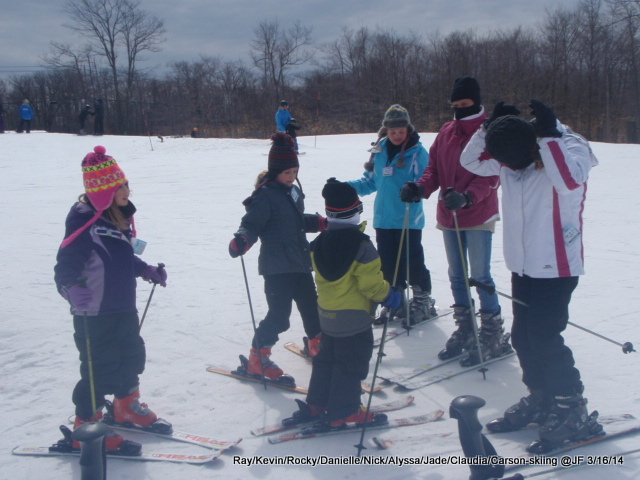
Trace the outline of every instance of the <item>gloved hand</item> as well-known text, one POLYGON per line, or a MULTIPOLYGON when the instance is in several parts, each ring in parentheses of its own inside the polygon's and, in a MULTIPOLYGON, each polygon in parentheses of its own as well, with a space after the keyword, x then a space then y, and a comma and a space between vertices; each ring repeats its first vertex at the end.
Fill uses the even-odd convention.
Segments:
POLYGON ((402 202, 409 203, 419 203, 423 197, 424 190, 421 186, 413 182, 405 183, 400 192, 400 198, 402 202))
POLYGON ((511 104, 507 104, 503 101, 499 101, 495 106, 493 111, 492 116, 483 123, 485 129, 488 129, 492 122, 493 122, 498 118, 503 116, 512 115, 518 116, 521 112, 515 105, 511 104))
POLYGON ((62 287, 61 294, 70 304, 74 308, 78 311, 81 312, 87 311, 93 297, 93 290, 85 286, 75 285, 62 287))
POLYGON ((248 239, 245 235, 236 234, 229 244, 229 255, 233 258, 243 255, 249 250, 251 246, 248 239))
POLYGON ((327 218, 322 216, 318 214, 318 227, 319 227, 318 231, 321 232, 325 231, 328 227, 328 225, 327 218))
POLYGON ((473 204, 472 200, 470 195, 466 193, 460 193, 452 189, 449 189, 444 196, 445 207, 449 210, 457 210, 463 208, 467 208, 473 204))
POLYGON ((150 283, 159 284, 163 287, 166 287, 167 273, 165 268, 163 264, 159 264, 159 266, 154 266, 148 265, 144 270, 142 274, 142 279, 150 283))
POLYGON ((536 134, 539 137, 561 137, 562 135, 557 128, 557 118, 552 108, 546 105, 542 102, 533 98, 530 105, 531 109, 531 114, 535 116, 535 120, 532 122, 535 128, 536 134))
POLYGON ((384 307, 388 307, 390 310, 395 310, 399 308, 401 304, 402 300, 402 294, 398 291, 392 287, 390 287, 388 297, 380 304, 384 307))

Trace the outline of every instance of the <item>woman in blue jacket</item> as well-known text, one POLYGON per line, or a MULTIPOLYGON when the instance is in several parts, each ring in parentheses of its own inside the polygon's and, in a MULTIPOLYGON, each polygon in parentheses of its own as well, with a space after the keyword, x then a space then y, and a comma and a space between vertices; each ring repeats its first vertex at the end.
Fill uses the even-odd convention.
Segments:
MULTIPOLYGON (((371 150, 371 158, 365 165, 366 171, 361 179, 348 182, 362 196, 377 192, 374 207, 374 227, 376 231, 376 242, 382 265, 383 274, 386 281, 393 284, 405 214, 406 204, 400 200, 400 192, 405 182, 415 182, 421 177, 428 164, 428 154, 412 124, 407 110, 398 104, 390 106, 385 115, 378 136, 378 140, 371 150)), ((431 297, 431 275, 425 264, 424 253, 421 241, 422 233, 425 223, 423 208, 422 202, 409 204, 409 222, 407 234, 409 238, 409 282, 413 290, 413 297, 409 309, 409 324, 418 323, 436 315, 434 301, 431 297)), ((406 289, 406 243, 403 243, 396 285, 399 289, 406 289)), ((406 323, 407 307, 406 302, 396 311, 396 317, 406 323)), ((380 325, 388 316, 388 309, 383 308, 376 322, 380 325)))

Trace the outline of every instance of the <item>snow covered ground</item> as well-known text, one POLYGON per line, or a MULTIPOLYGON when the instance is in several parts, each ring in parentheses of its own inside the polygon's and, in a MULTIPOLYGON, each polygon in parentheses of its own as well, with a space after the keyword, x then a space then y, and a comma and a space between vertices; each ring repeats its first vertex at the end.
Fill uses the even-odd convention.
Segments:
MULTIPOLYGON (((230 258, 226 249, 243 213, 241 202, 251 191, 255 177, 267 164, 268 140, 166 138, 162 144, 158 138, 108 136, 100 138, 39 132, 0 135, 0 283, 2 306, 0 317, 0 414, 3 422, 0 438, 0 479, 64 479, 81 477, 77 458, 27 458, 10 454, 16 445, 47 445, 59 439, 58 428, 73 411, 70 395, 78 376, 78 362, 67 303, 54 290, 53 268, 66 214, 82 190, 80 161, 97 144, 105 145, 127 174, 133 191, 139 237, 149 243, 143 257, 149 263, 165 262, 169 274, 167 289, 156 289, 143 330, 148 356, 147 368, 142 378, 142 399, 177 429, 225 439, 245 438, 241 445, 207 466, 108 461, 108 479, 206 479, 218 476, 229 479, 384 479, 418 478, 431 480, 468 478, 469 468, 461 465, 413 466, 243 466, 234 464, 234 457, 275 459, 284 455, 337 457, 355 455, 360 433, 272 445, 264 437, 252 437, 249 429, 277 422, 295 409, 294 394, 205 372, 207 365, 236 367, 238 354, 248 355, 252 327, 240 260, 230 258)), ((621 342, 630 341, 640 347, 638 276, 640 265, 637 240, 640 236, 639 210, 640 145, 597 144, 592 144, 601 164, 592 171, 585 213, 585 251, 587 275, 582 278, 571 303, 571 321, 621 342)), ((449 459, 461 454, 456 421, 448 417, 448 405, 458 395, 473 394, 488 401, 479 416, 484 424, 525 394, 516 358, 491 365, 485 381, 476 371, 415 391, 415 406, 388 415, 397 418, 444 408, 445 419, 431 425, 367 433, 365 455, 438 456, 449 459), (413 438, 385 451, 377 450, 369 439, 375 435, 392 439, 413 438), (429 436, 438 432, 455 432, 447 438, 429 436)), ((624 355, 617 346, 570 326, 565 335, 582 373, 590 408, 605 414, 630 413, 640 418, 639 353, 624 355)), ((373 134, 299 138, 302 151, 300 177, 306 196, 307 212, 323 212, 322 186, 329 176, 344 180, 359 178, 373 134)), ((450 316, 387 344, 383 370, 402 371, 432 361, 454 327, 450 316)), ((446 261, 440 232, 434 228, 435 201, 425 201, 428 222, 424 232, 424 246, 434 285, 433 294, 442 309, 453 303, 448 283, 446 261)), ((289 331, 283 334, 272 357, 304 387, 312 370, 307 362, 282 348, 286 341, 301 341, 303 330, 296 311, 289 331)), ((602 479, 614 474, 619 479, 640 479, 640 456, 628 456, 622 466, 591 467, 562 472, 561 479, 602 479)), ((257 273, 257 246, 245 256, 254 310, 258 321, 266 311, 262 280, 257 273)), ((148 451, 206 453, 201 447, 132 434, 148 451)), ((499 222, 494 244, 493 273, 499 291, 510 292, 509 274, 502 260, 502 226, 499 222)), ((586 454, 609 454, 638 448, 638 436, 624 438, 580 451, 586 454)), ((517 456, 535 433, 531 432, 513 442, 497 441, 499 454, 517 456)), ((139 311, 143 310, 152 286, 140 282, 138 289, 139 311)), ((375 404, 404 394, 389 387, 374 396, 375 404)), ((365 197, 364 219, 371 219, 373 196, 365 197)), ((428 149, 435 134, 423 134, 423 142, 428 149)), ((510 305, 504 300, 502 306, 510 323, 510 305)))

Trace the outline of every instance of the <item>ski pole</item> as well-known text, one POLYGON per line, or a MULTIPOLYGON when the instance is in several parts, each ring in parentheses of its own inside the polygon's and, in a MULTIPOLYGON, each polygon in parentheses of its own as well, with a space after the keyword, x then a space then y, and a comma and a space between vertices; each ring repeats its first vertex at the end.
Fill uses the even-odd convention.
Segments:
POLYGON ((492 286, 482 283, 471 277, 468 281, 470 286, 478 288, 485 291, 489 294, 492 295, 496 294, 500 296, 504 297, 512 301, 520 304, 526 307, 529 307, 526 303, 518 299, 499 291, 497 291, 495 286, 492 286))
MULTIPOLYGON (((631 341, 623 343, 618 342, 598 333, 574 323, 568 320, 567 324, 591 334, 597 337, 619 346, 622 347, 623 353, 628 354, 626 353, 636 352, 631 341)), ((469 278, 469 284, 485 291, 491 294, 495 293, 522 305, 528 308, 528 304, 523 301, 501 292, 497 291, 495 287, 487 285, 472 278, 469 278)))
POLYGON ((485 365, 477 327, 474 302, 472 298, 471 290, 468 273, 466 258, 463 247, 456 211, 452 210, 455 228, 461 261, 469 303, 472 315, 471 322, 478 350, 481 368, 479 370, 483 375, 483 379, 486 379, 486 373, 488 369, 485 365))
POLYGON ((264 366, 262 360, 261 345, 257 330, 250 292, 246 270, 245 264, 244 260, 243 255, 240 255, 244 279, 248 300, 251 315, 252 323, 254 334, 254 338, 256 339, 257 345, 256 345, 258 353, 261 369, 263 380, 264 389, 267 390, 267 383, 266 378, 264 375, 264 366))
POLYGON ((93 417, 96 413, 97 409, 97 405, 95 389, 95 383, 93 371, 92 355, 90 338, 89 334, 89 330, 87 310, 83 311, 83 322, 85 333, 85 341, 87 353, 90 388, 93 417))
MULTIPOLYGON (((144 321, 150 304, 152 298, 157 284, 154 280, 152 289, 146 305, 143 314, 141 321, 140 320, 139 330, 141 330, 144 321)), ((158 263, 158 268, 157 270, 160 275, 163 269, 164 269, 165 265, 164 263, 158 263)))
MULTIPOLYGON (((97 409, 97 405, 95 389, 95 383, 93 369, 91 346, 88 321, 88 315, 86 309, 83 312, 83 325, 85 337, 85 343, 87 354, 87 359, 89 378, 92 409, 92 418, 96 413, 97 409)), ((83 288, 87 288, 86 282, 86 278, 82 277, 78 280, 78 285, 83 288)))
MULTIPOLYGON (((406 243, 406 290, 406 325, 407 335, 408 337, 411 329, 410 314, 410 256, 409 252, 410 244, 410 238, 408 228, 408 223, 407 221, 405 237, 406 243)), ((406 206, 409 207, 411 205, 407 202, 406 206)), ((408 207, 407 211, 408 214, 408 207)))
MULTIPOLYGON (((358 450, 358 457, 360 457, 362 450, 366 448, 363 443, 368 417, 371 407, 372 398, 375 387, 375 383, 377 376, 378 369, 384 355, 384 347, 388 325, 388 321, 394 312, 390 309, 389 314, 385 319, 383 326, 382 336, 379 347, 373 374, 373 376, 365 413, 365 422, 362 427, 359 444, 354 445, 358 450)), ((405 234, 408 228, 409 216, 409 202, 406 206, 403 224, 394 274, 392 288, 396 287, 397 278, 399 269, 401 252, 405 234)))

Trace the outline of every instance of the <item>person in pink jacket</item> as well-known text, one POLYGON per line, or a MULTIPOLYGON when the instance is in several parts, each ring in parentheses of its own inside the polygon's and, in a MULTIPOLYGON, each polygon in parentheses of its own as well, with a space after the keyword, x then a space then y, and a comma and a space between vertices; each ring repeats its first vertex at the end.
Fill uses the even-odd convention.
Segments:
MULTIPOLYGON (((409 182, 404 186, 401 195, 403 201, 418 201, 422 198, 428 198, 439 189, 437 209, 437 228, 442 231, 449 268, 448 273, 454 300, 454 317, 457 327, 438 356, 442 361, 469 352, 460 362, 466 366, 480 363, 472 322, 476 321, 466 285, 463 261, 469 265, 469 273, 475 279, 490 287, 494 286, 490 268, 493 232, 499 217, 497 190, 500 184, 498 175, 485 177, 476 175, 463 168, 460 162, 461 153, 472 136, 483 124, 489 124, 495 116, 506 111, 514 114, 515 107, 502 105, 489 120, 481 104, 479 81, 472 77, 462 77, 455 80, 450 99, 451 105, 454 110, 454 120, 443 125, 429 151, 430 161, 421 178, 415 183, 409 182), (462 248, 466 258, 461 257, 454 217, 454 211, 457 216, 462 248)), ((497 294, 478 289, 481 324, 479 336, 483 359, 498 357, 512 350, 505 336, 497 294)))

